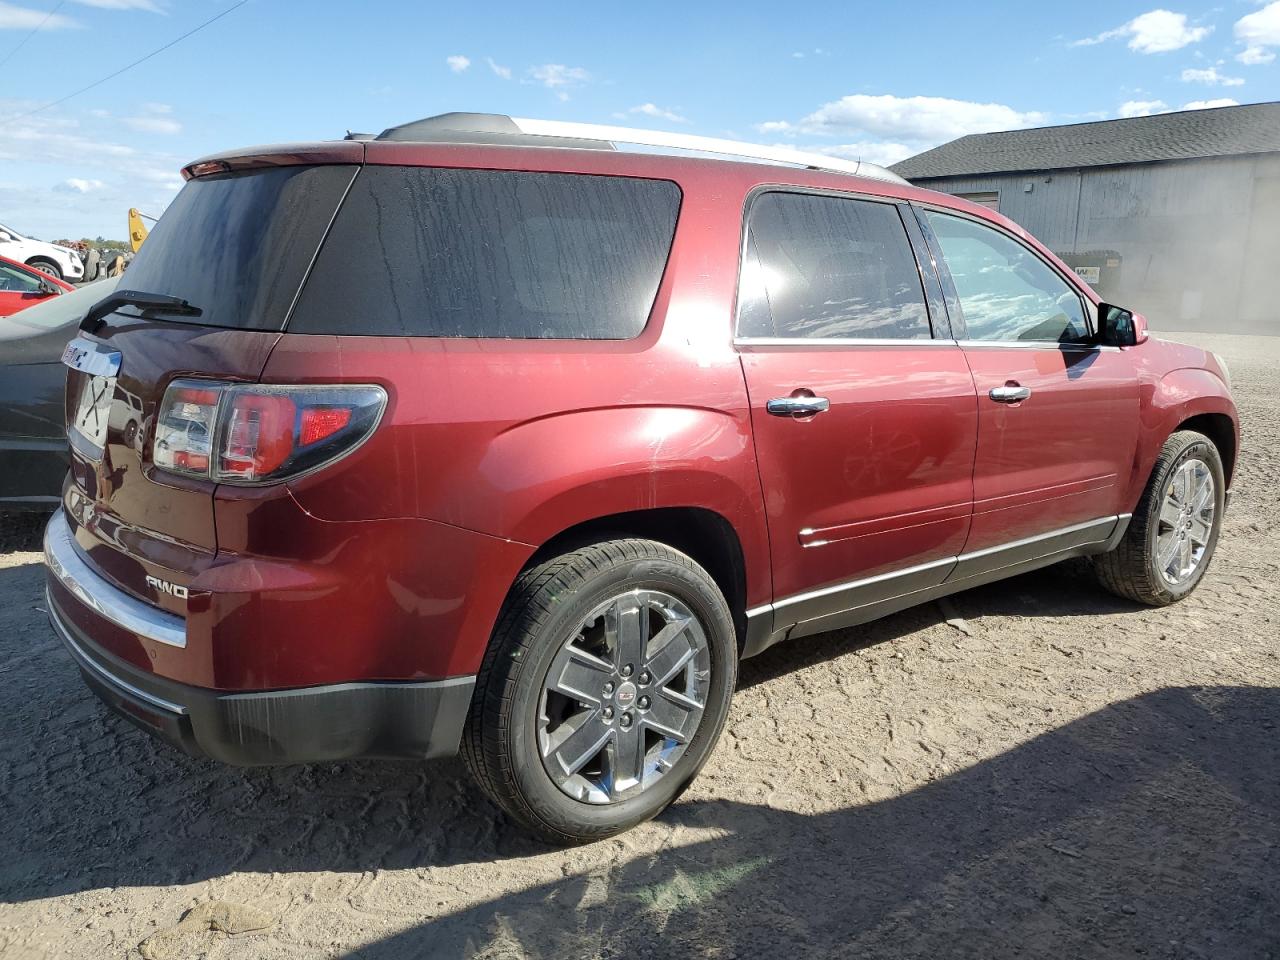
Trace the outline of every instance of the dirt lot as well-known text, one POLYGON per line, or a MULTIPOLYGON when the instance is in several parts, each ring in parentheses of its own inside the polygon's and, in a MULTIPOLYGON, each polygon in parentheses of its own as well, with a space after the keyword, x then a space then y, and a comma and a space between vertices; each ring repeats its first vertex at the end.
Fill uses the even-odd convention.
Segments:
POLYGON ((470 788, 459 764, 356 763, 242 772, 184 758, 99 709, 44 622, 36 524, 5 522, 0 536, 0 957, 184 958, 665 957, 1280 957, 1280 537, 1280 338, 1192 337, 1229 357, 1247 434, 1232 508, 1213 571, 1194 597, 1168 610, 1143 610, 1101 594, 1078 566, 1056 567, 852 630, 777 649, 746 664, 726 736, 698 783, 660 820, 613 841, 563 853, 528 841, 470 788))

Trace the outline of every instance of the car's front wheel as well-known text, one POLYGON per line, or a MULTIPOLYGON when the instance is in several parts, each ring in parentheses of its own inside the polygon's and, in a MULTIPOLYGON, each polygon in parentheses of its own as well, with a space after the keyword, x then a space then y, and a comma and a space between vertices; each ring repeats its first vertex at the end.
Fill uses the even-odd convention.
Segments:
POLYGON ((42 258, 34 258, 26 263, 27 265, 47 274, 58 280, 63 280, 64 276, 60 266, 55 262, 51 260, 42 258))
POLYGON ((522 573, 505 604, 480 673, 462 751, 475 778, 498 805, 543 838, 558 843, 581 843, 612 836, 658 814, 680 794, 700 769, 721 733, 736 680, 737 648, 732 617, 721 592, 707 572, 683 553, 653 541, 624 539, 585 546, 534 566, 522 573))
POLYGON ((1202 579, 1215 552, 1224 512, 1226 487, 1224 470, 1218 450, 1209 438, 1195 431, 1179 431, 1168 437, 1123 539, 1114 551, 1094 558, 1094 566, 1101 583, 1113 593, 1151 606, 1168 605, 1188 595, 1202 579))

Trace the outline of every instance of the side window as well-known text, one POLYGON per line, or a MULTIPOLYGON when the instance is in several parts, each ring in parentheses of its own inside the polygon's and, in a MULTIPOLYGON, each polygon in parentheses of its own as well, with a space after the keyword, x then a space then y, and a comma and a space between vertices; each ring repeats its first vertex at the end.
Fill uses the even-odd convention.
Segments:
POLYGON ((39 291, 40 281, 35 276, 0 263, 0 291, 7 292, 31 293, 39 291))
POLYGON ((970 220, 926 210, 926 217, 936 236, 959 297, 968 340, 1079 342, 1088 338, 1088 327, 1078 292, 1029 249, 1001 232, 970 220))
POLYGON ((739 300, 738 335, 742 337, 890 339, 930 339, 931 333, 919 271, 897 208, 894 204, 826 196, 774 192, 761 195, 751 205, 739 300))
POLYGON ((326 239, 288 327, 292 333, 515 339, 631 339, 645 328, 671 251, 681 199, 679 187, 671 181, 574 174, 372 165, 361 169, 326 239))

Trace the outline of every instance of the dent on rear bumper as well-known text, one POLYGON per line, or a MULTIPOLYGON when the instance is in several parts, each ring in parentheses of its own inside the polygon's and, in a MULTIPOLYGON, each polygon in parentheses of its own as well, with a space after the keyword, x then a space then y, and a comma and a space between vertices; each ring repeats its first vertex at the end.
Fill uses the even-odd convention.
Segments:
POLYGON ((428 682, 347 683, 304 688, 243 693, 228 693, 194 687, 161 678, 128 665, 98 648, 64 613, 52 592, 46 593, 50 621, 91 688, 108 706, 146 731, 192 755, 238 765, 260 765, 328 761, 370 756, 429 758, 452 755, 458 750, 475 683, 473 675, 428 682))

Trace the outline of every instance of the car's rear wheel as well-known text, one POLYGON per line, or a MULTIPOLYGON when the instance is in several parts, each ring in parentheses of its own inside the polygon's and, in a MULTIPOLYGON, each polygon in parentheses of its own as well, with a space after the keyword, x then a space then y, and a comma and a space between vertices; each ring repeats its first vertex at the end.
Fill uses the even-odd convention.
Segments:
POLYGON ((1114 551, 1094 558, 1094 567, 1102 584, 1117 595, 1153 606, 1167 605, 1187 596, 1203 578, 1215 551, 1225 507, 1225 475, 1218 450, 1208 437, 1193 431, 1178 431, 1166 441, 1123 540, 1114 551))
POLYGON ((737 649, 732 617, 722 594, 710 576, 688 556, 657 542, 627 539, 596 544, 563 554, 524 571, 507 599, 479 675, 462 754, 479 783, 501 808, 545 839, 558 843, 584 843, 614 835, 658 814, 682 792, 704 763, 721 732, 736 679, 737 649))
POLYGON ((51 260, 40 258, 34 258, 27 261, 27 265, 43 272, 59 280, 63 280, 64 276, 61 269, 57 263, 51 260))

